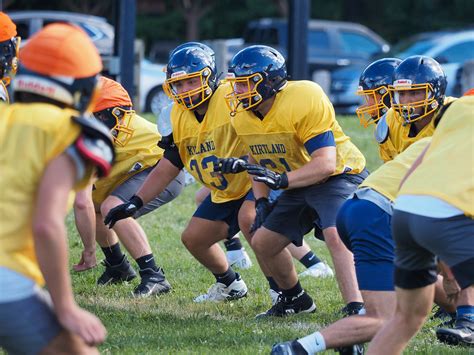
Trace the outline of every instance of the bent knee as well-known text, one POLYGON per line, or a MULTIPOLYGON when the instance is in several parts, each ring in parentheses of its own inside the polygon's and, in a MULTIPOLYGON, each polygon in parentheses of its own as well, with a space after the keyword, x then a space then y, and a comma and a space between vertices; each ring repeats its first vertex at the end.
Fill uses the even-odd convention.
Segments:
POLYGON ((99 353, 96 347, 92 347, 86 344, 83 339, 76 335, 66 330, 62 330, 40 353, 42 355, 64 354, 91 355, 99 354, 99 353))

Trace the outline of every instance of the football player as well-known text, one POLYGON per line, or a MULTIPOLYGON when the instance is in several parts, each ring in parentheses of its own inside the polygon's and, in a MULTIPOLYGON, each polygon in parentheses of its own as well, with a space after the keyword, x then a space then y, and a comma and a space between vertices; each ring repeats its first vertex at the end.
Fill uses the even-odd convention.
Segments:
POLYGON ((170 112, 172 134, 163 138, 160 144, 165 147, 164 156, 145 181, 143 185, 128 202, 111 210, 104 221, 112 227, 116 221, 134 214, 136 210, 162 192, 164 188, 178 173, 184 167, 200 182, 211 190, 211 194, 207 196, 199 206, 182 234, 182 242, 194 257, 214 275, 216 282, 209 288, 208 292, 195 298, 194 302, 219 301, 243 298, 247 293, 247 286, 241 278, 230 266, 218 242, 233 236, 239 231, 238 214, 251 188, 249 178, 245 175, 225 176, 214 171, 214 165, 219 156, 242 156, 246 154, 245 148, 240 143, 231 124, 224 97, 229 91, 228 85, 219 85, 213 56, 201 48, 195 46, 176 50, 171 56, 167 65, 166 91, 174 102, 170 112))
POLYGON ((369 175, 355 192, 353 197, 348 199, 341 207, 336 220, 338 231, 342 239, 353 253, 358 284, 364 301, 365 314, 344 318, 319 331, 297 340, 273 345, 272 354, 312 354, 329 349, 336 349, 344 354, 362 354, 363 350, 361 345, 352 345, 363 343, 371 339, 383 323, 391 317, 395 309, 395 296, 393 279, 394 265, 394 244, 390 230, 390 224, 392 212, 392 203, 396 196, 401 180, 413 163, 430 141, 431 137, 427 137, 415 143, 393 160, 388 162, 369 175))
MULTIPOLYGON (((356 312, 362 307, 362 299, 357 287, 352 256, 339 238, 335 225, 336 211, 367 174, 365 170, 365 158, 342 131, 335 118, 334 110, 328 98, 317 84, 307 81, 288 82, 285 61, 279 52, 268 46, 252 46, 242 50, 234 56, 230 63, 227 81, 232 85, 233 91, 225 97, 234 118, 232 122, 238 135, 245 145, 252 164, 247 171, 254 176, 253 190, 256 200, 257 215, 255 229, 251 244, 258 258, 266 265, 282 292, 278 302, 260 316, 282 316, 292 313, 313 312, 316 307, 311 298, 302 288, 295 271, 290 253, 285 249, 291 242, 300 247, 304 235, 315 227, 328 246, 336 269, 336 274, 343 297, 348 305, 348 312, 356 312), (284 189, 273 209, 269 206, 267 200, 269 188, 275 190, 284 189)), ((246 163, 240 159, 223 159, 221 166, 225 173, 237 173, 246 169, 246 163), (227 169, 229 165, 234 169, 227 169)))
POLYGON ((375 61, 365 68, 359 79, 359 85, 357 95, 364 97, 365 104, 360 106, 356 109, 356 113, 362 126, 366 128, 370 125, 378 122, 387 112, 391 106, 390 97, 388 88, 392 83, 392 78, 395 68, 400 64, 401 60, 397 58, 385 58, 375 61))
POLYGON ((137 211, 132 218, 125 219, 110 229, 103 224, 103 217, 113 208, 128 200, 137 190, 163 155, 163 150, 156 145, 160 138, 154 124, 137 115, 133 109, 131 100, 126 90, 116 81, 101 76, 100 82, 101 88, 94 111, 94 116, 108 127, 112 133, 117 154, 116 162, 109 177, 96 181, 93 190, 91 186, 76 197, 75 210, 76 223, 85 247, 80 263, 74 268, 79 271, 95 266, 95 242, 96 238, 105 256, 105 270, 96 283, 103 285, 133 280, 136 274, 121 249, 120 240, 138 265, 141 282, 133 292, 134 296, 143 297, 164 293, 170 291, 170 285, 164 275, 163 269, 157 266, 145 232, 135 219, 148 213, 171 201, 179 195, 184 185, 184 175, 181 171, 157 197, 137 211))
POLYGON ((450 97, 444 97, 447 83, 446 76, 438 62, 429 57, 417 55, 407 58, 400 63, 393 73, 392 84, 388 86, 391 100, 391 108, 387 113, 377 124, 375 135, 378 143, 380 156, 385 162, 390 160, 407 148, 411 144, 424 137, 431 136, 434 131, 433 119, 444 105, 455 100, 450 97))
POLYGON ((111 137, 105 126, 90 117, 88 111, 96 89, 97 77, 102 69, 102 63, 96 48, 87 35, 78 27, 65 24, 50 24, 33 36, 22 51, 23 60, 13 87, 16 104, 0 106, 0 160, 2 168, 0 183, 2 194, 0 201, 0 335, 0 347, 12 354, 99 353, 95 347, 105 339, 106 331, 99 319, 75 304, 68 268, 66 227, 64 223, 71 191, 85 187, 96 172, 100 176, 105 176, 110 172, 114 154, 111 137), (40 288, 47 285, 48 293, 40 288))
MULTIPOLYGON (((229 264, 236 268, 247 269, 252 266, 252 262, 248 254, 245 250, 240 240, 239 234, 235 234, 237 235, 231 236, 223 242, 226 250, 226 257, 229 264)), ((185 48, 197 47, 207 52, 211 57, 215 59, 215 53, 211 47, 199 42, 187 42, 178 46, 170 52, 170 57, 176 52, 185 48)), ((196 192, 195 200, 198 206, 210 192, 208 188, 203 187, 196 192)))
POLYGON ((16 25, 12 21, 8 15, 3 12, 0 12, 0 73, 1 78, 0 83, 0 100, 9 103, 10 101, 10 97, 8 89, 12 79, 17 70, 19 53, 20 39, 17 35, 16 25))
POLYGON ((369 346, 368 354, 392 353, 401 353, 409 341, 422 326, 431 307, 437 274, 436 269, 437 256, 445 265, 444 269, 447 294, 458 299, 458 316, 455 329, 438 330, 437 337, 451 344, 461 343, 469 345, 474 344, 474 210, 472 202, 474 198, 473 161, 474 141, 472 133, 474 129, 474 96, 465 96, 450 104, 441 116, 435 119, 434 125, 438 125, 429 145, 417 159, 405 177, 395 202, 392 223, 392 233, 396 245, 395 276, 397 307, 394 315, 377 334, 369 346))

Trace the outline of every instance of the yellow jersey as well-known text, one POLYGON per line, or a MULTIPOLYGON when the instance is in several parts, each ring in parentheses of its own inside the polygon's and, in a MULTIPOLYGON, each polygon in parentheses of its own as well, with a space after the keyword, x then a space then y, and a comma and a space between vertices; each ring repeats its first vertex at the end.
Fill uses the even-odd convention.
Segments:
POLYGON ((110 194, 113 190, 135 174, 143 170, 154 166, 163 157, 163 150, 157 146, 157 142, 162 138, 157 131, 156 126, 138 115, 134 114, 130 122, 130 128, 134 130, 130 139, 125 146, 114 145, 116 153, 116 158, 115 163, 108 177, 100 179, 94 184, 93 197, 94 203, 99 204, 103 202, 110 194))
POLYGON ((189 173, 193 175, 195 179, 211 190, 211 198, 214 203, 221 203, 239 199, 245 196, 251 188, 251 183, 247 173, 225 175, 213 171, 218 158, 246 156, 247 152, 237 135, 231 123, 230 114, 223 96, 231 92, 230 84, 221 84, 214 93, 209 102, 207 111, 202 121, 198 121, 193 111, 186 110, 179 105, 174 104, 171 113, 172 131, 174 142, 178 149, 181 160, 189 173))
POLYGON ((463 211, 467 216, 474 217, 474 96, 465 96, 454 101, 444 113, 434 134, 430 145, 421 163, 407 179, 399 191, 399 195, 424 195, 436 197, 463 211))
POLYGON ((389 161, 381 166, 375 171, 369 175, 359 187, 360 188, 368 187, 376 191, 392 201, 394 201, 396 197, 402 180, 405 175, 414 162, 431 141, 431 137, 425 137, 414 143, 400 154, 396 156, 393 160, 389 161))
MULTIPOLYGON (((397 112, 390 108, 386 114, 378 123, 376 129, 376 136, 380 136, 377 139, 379 143, 379 154, 382 160, 386 162, 393 159, 412 144, 417 141, 425 137, 429 137, 433 135, 435 129, 434 125, 435 117, 414 136, 410 136, 410 130, 411 124, 404 125, 397 112)), ((456 98, 450 97, 446 97, 443 104, 448 104, 456 100, 456 98)))
POLYGON ((252 111, 244 111, 236 114, 232 119, 233 126, 250 154, 259 164, 280 173, 297 169, 309 162, 312 158, 306 146, 313 138, 325 133, 332 133, 336 146, 337 157, 335 175, 346 172, 353 174, 359 173, 365 168, 365 157, 344 133, 336 120, 333 107, 325 93, 316 83, 308 81, 290 81, 284 89, 276 94, 275 100, 270 110, 264 118, 260 119, 252 111))
MULTIPOLYGON (((36 104, 22 104, 0 105, 0 231, 0 266, 6 267, 34 280, 37 284, 44 285, 44 280, 36 260, 32 230, 32 218, 34 211, 37 189, 45 169, 49 162, 60 155, 74 142, 81 132, 81 127, 73 122, 71 118, 77 112, 67 109, 61 109, 53 105, 38 103, 36 104)), ((91 170, 85 175, 83 180, 76 184, 76 190, 86 186, 90 178, 91 170)))

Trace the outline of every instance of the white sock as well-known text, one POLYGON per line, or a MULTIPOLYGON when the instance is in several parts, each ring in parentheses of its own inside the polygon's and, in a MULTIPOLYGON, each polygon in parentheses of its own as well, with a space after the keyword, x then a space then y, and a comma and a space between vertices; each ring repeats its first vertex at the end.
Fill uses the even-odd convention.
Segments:
POLYGON ((314 354, 318 352, 322 351, 326 349, 326 345, 323 337, 320 332, 315 332, 305 337, 298 339, 297 340, 309 354, 314 354))

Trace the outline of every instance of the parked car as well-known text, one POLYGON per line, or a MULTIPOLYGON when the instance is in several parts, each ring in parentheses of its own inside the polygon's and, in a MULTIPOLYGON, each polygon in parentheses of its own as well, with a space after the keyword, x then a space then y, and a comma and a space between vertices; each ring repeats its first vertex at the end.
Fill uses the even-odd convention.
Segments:
MULTIPOLYGON (((332 71, 338 68, 350 65, 365 64, 374 55, 388 52, 390 48, 389 44, 378 35, 365 26, 355 23, 313 19, 308 21, 308 64, 311 73, 317 70, 325 70, 332 71)), ((245 45, 256 44, 265 44, 277 48, 286 58, 288 43, 288 22, 283 19, 265 18, 249 22, 244 33, 245 45)))
MULTIPOLYGON (((465 30, 461 31, 442 31, 422 33, 413 36, 405 40, 394 46, 392 51, 384 57, 395 57, 403 59, 413 55, 424 55, 432 57, 440 63, 447 76, 447 84, 446 95, 451 96, 458 96, 461 94, 459 86, 459 73, 464 63, 470 60, 474 60, 474 30, 465 30)), ((356 95, 359 76, 366 66, 355 65, 333 72, 331 85, 330 98, 334 105, 337 113, 342 114, 351 114, 355 113, 355 109, 362 103, 362 98, 356 95)))
MULTIPOLYGON (((9 12, 8 14, 16 25, 18 34, 22 37, 22 45, 26 42, 30 36, 48 24, 55 22, 65 22, 74 24, 82 28, 89 36, 97 47, 99 52, 103 58, 110 58, 113 54, 113 47, 115 31, 113 26, 107 22, 106 18, 77 13, 54 11, 19 11, 17 12, 9 12)), ((166 78, 163 68, 164 64, 154 64, 149 61, 144 59, 140 64, 139 108, 143 111, 158 114, 162 107, 169 103, 167 98, 162 89, 162 85, 166 78)))

